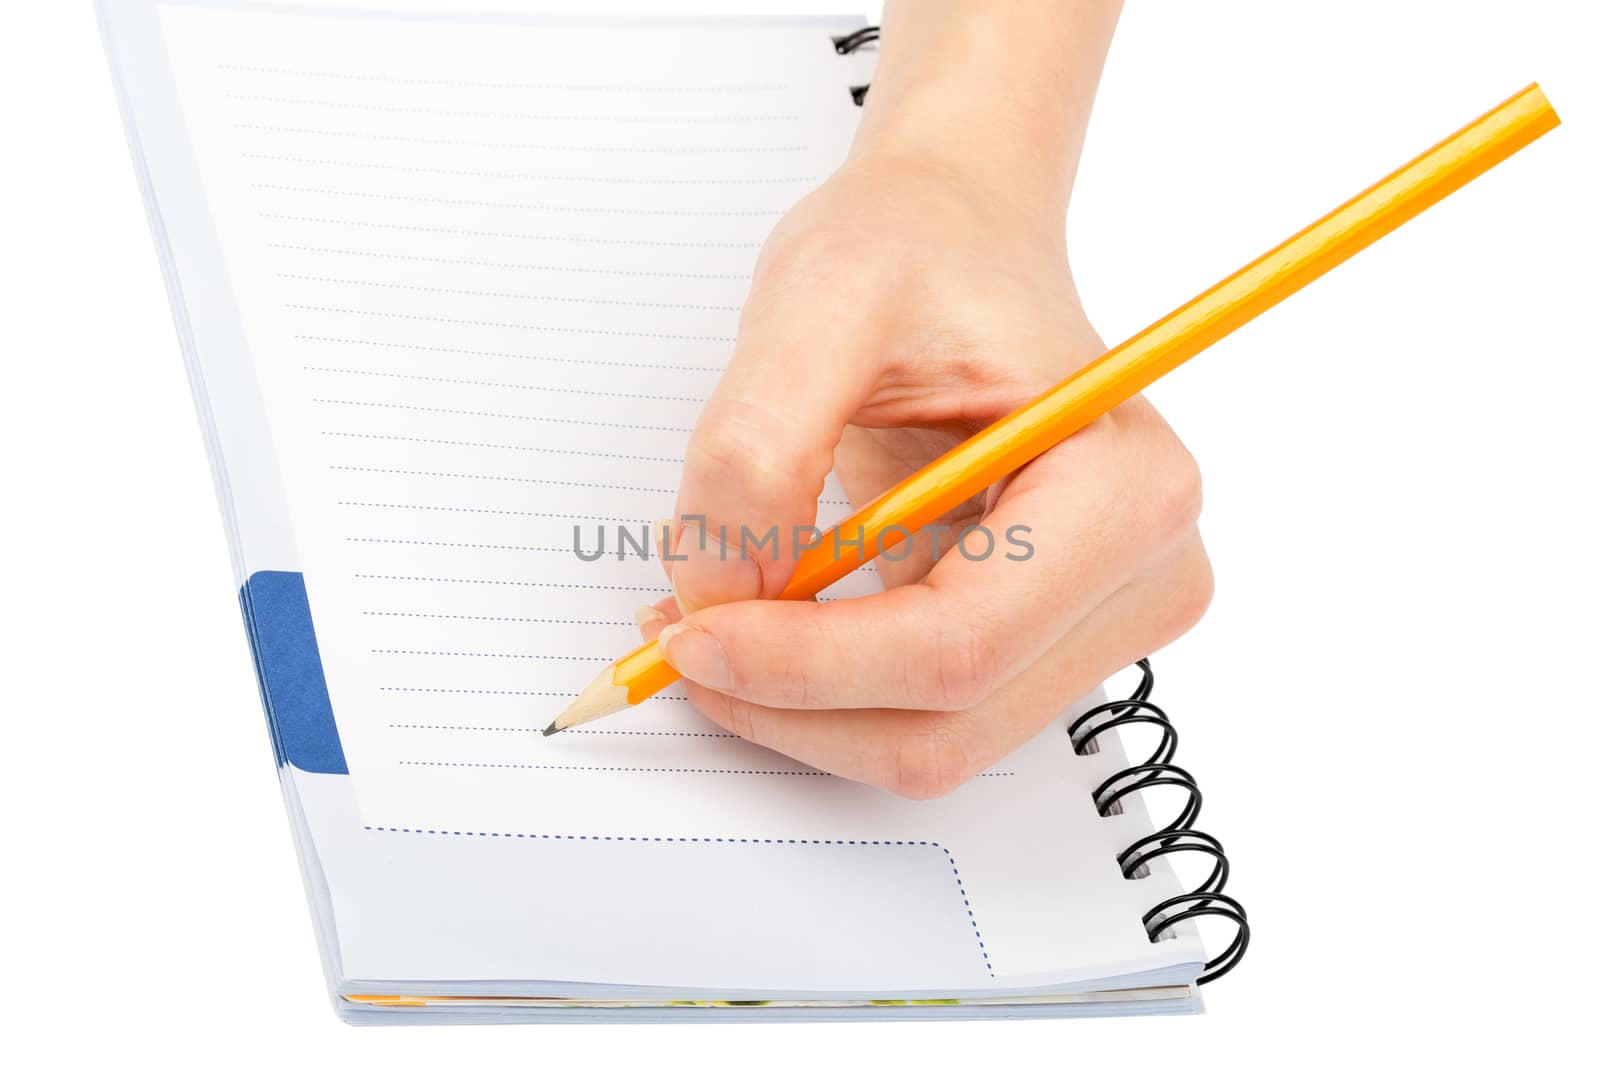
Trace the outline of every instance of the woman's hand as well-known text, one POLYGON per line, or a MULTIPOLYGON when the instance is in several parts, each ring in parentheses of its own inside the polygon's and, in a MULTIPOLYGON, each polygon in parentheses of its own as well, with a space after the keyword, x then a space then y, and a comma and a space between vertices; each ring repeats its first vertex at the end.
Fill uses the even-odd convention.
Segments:
POLYGON ((917 798, 942 795, 1009 753, 1111 673, 1175 639, 1198 620, 1212 596, 1210 568, 1196 528, 1201 493, 1197 467, 1169 427, 1142 397, 1124 404, 950 516, 939 535, 930 527, 877 564, 884 594, 825 603, 768 601, 783 589, 794 563, 793 527, 812 523, 825 475, 835 469, 853 503, 860 505, 971 434, 1047 389, 1105 350, 1080 308, 1066 257, 1061 205, 1031 189, 1023 176, 972 175, 929 156, 866 148, 783 219, 763 251, 743 313, 733 360, 693 433, 669 542, 682 561, 665 561, 676 594, 639 617, 647 638, 660 633, 667 659, 686 679, 690 699, 707 717, 740 736, 834 773, 917 798), (954 548, 960 529, 981 524, 996 541, 987 557, 980 538, 954 548), (759 537, 778 526, 780 546, 739 549, 742 528, 759 537))

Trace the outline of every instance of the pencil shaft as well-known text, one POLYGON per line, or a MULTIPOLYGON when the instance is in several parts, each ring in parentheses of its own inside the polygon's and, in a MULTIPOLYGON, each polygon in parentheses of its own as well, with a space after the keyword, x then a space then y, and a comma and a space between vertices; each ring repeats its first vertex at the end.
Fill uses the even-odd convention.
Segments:
MULTIPOLYGON (((1560 120, 1536 83, 1518 93, 1265 254, 1100 357, 1033 402, 1004 417, 879 496, 839 524, 814 548, 802 554, 781 599, 807 599, 1014 471, 1139 392, 1176 367, 1557 126, 1560 120)), ((627 703, 636 704, 677 679, 653 641, 622 657, 612 668, 612 683, 627 688, 627 703)))
POLYGON ((1031 403, 1001 419, 881 495, 833 528, 843 542, 827 541, 802 555, 781 598, 809 598, 918 529, 932 522, 1155 382, 1162 376, 1556 126, 1560 121, 1536 84, 1525 89, 1262 256, 1130 338, 1031 403))

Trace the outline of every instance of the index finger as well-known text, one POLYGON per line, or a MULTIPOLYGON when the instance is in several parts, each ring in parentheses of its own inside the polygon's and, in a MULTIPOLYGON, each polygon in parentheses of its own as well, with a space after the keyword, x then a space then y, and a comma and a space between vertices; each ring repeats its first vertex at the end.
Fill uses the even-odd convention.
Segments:
POLYGON ((819 318, 818 291, 769 288, 753 293, 743 317, 733 358, 704 409, 689 441, 673 524, 673 547, 684 560, 668 565, 676 593, 687 610, 739 599, 777 596, 789 578, 795 557, 794 526, 808 527, 815 523, 818 501, 843 429, 873 389, 877 373, 872 331, 847 311, 829 311, 819 318), (686 542, 686 532, 698 524, 703 533, 686 542), (723 542, 737 547, 737 556, 720 548, 723 542), (763 541, 777 527, 777 543, 763 541))

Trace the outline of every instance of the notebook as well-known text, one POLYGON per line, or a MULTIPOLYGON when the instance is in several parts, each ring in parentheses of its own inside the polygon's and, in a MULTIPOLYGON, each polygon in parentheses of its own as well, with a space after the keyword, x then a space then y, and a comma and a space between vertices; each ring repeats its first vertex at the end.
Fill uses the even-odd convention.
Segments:
MULTIPOLYGON (((539 731, 606 663, 638 643, 631 610, 667 593, 660 565, 629 550, 589 560, 601 538, 670 514, 686 437, 728 357, 754 260, 771 225, 843 159, 871 78, 872 36, 856 18, 596 20, 335 9, 195 0, 100 0, 104 34, 227 526, 240 599, 333 1003, 348 1022, 889 1019, 1195 1012, 1201 982, 1233 965, 1248 939, 1220 843, 1194 828, 1200 790, 1171 759, 1177 737, 1150 695, 1149 669, 1126 700, 1084 699, 1028 744, 948 797, 917 803, 822 773, 723 733, 672 690, 627 713, 551 739, 539 731), (1235 932, 1208 954, 1196 926, 1206 918, 1235 932), (1187 887, 1173 867, 1186 857, 1210 874, 1187 887)), ((843 599, 878 586, 870 565, 828 592, 843 599)), ((818 506, 823 525, 850 511, 832 483, 818 506)))

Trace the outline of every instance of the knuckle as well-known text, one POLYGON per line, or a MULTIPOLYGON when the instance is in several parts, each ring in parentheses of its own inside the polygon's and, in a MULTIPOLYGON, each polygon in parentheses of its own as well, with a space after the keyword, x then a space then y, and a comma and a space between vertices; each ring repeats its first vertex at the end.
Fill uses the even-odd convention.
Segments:
POLYGON ((923 696, 922 705, 935 710, 961 710, 974 706, 991 694, 1000 683, 1001 659, 998 650, 988 635, 966 622, 943 624, 937 633, 929 660, 936 674, 933 678, 926 677, 924 663, 914 663, 907 673, 913 683, 907 687, 911 693, 923 696))
POLYGON ((735 466, 748 454, 750 447, 747 437, 730 423, 708 421, 697 426, 690 439, 687 452, 688 465, 720 470, 735 466))
POLYGON ((903 735, 895 744, 892 776, 888 786, 889 791, 906 799, 923 800, 938 798, 955 790, 976 772, 955 731, 948 724, 941 723, 903 735))
POLYGON ((821 288, 835 294, 849 294, 852 287, 861 284, 884 259, 884 249, 871 243, 865 235, 835 227, 790 228, 780 223, 763 246, 752 277, 752 290, 755 295, 780 302, 786 298, 811 296, 821 288))
POLYGON ((749 741, 755 740, 755 711, 753 705, 731 696, 713 693, 708 693, 711 697, 699 705, 702 712, 715 723, 739 738, 749 741))
POLYGON ((826 677, 820 676, 812 663, 801 659, 797 651, 785 648, 775 651, 777 671, 774 682, 782 687, 783 692, 789 699, 788 705, 803 709, 812 709, 834 705, 834 693, 829 690, 829 683, 826 677))
POLYGON ((1168 443, 1160 447, 1155 472, 1156 478, 1150 491, 1152 513, 1156 530, 1169 538, 1181 537, 1193 529, 1200 518, 1203 505, 1203 485, 1201 473, 1196 460, 1176 436, 1168 430, 1164 439, 1168 443))
POLYGON ((762 490, 784 490, 795 481, 798 469, 795 461, 762 432, 764 421, 742 406, 732 406, 698 426, 691 437, 687 453, 687 467, 709 477, 715 477, 725 482, 729 476, 740 476, 749 486, 762 490))

